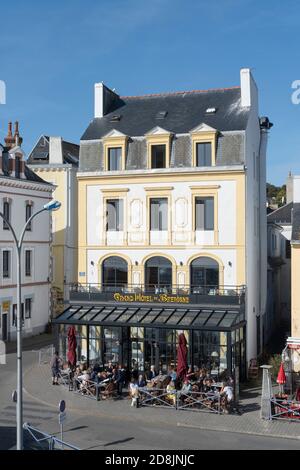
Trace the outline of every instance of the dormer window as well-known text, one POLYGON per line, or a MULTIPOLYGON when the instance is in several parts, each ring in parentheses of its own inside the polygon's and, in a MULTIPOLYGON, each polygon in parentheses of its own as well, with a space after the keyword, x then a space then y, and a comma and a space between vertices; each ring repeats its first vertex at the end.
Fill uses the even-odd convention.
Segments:
POLYGON ((168 131, 158 126, 157 126, 145 134, 147 141, 147 169, 160 169, 169 168, 170 164, 171 148, 171 144, 172 134, 168 131))
POLYGON ((122 168, 122 148, 120 147, 111 147, 113 148, 108 148, 108 170, 111 171, 121 170, 122 168))
POLYGON ((103 139, 104 161, 104 171, 120 171, 125 170, 126 163, 126 155, 127 141, 128 137, 120 132, 114 129, 107 134, 103 139))
POLYGON ((162 168, 166 168, 166 145, 152 145, 151 148, 151 168, 153 169, 162 168))
POLYGON ((202 123, 190 132, 191 136, 192 144, 192 166, 197 167, 205 167, 216 166, 217 137, 218 131, 204 123, 202 123))
POLYGON ((196 144, 196 166, 198 167, 207 166, 211 166, 212 164, 212 147, 211 142, 199 142, 197 143, 196 144))

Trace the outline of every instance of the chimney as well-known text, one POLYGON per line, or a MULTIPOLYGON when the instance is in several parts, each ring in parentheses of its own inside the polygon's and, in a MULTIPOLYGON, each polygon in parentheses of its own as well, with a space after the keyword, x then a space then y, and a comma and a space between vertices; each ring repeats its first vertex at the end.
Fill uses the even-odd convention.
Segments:
POLYGON ((244 68, 240 70, 240 75, 241 97, 241 107, 251 107, 255 108, 258 113, 258 92, 256 84, 249 68, 244 68))
POLYGON ((13 138, 12 131, 12 122, 9 122, 8 125, 8 131, 7 135, 4 140, 5 142, 5 146, 10 149, 14 147, 15 143, 14 136, 13 138))
POLYGON ((21 146, 21 145, 23 141, 22 137, 20 137, 19 130, 19 123, 17 120, 15 123, 15 130, 14 135, 15 145, 17 146, 21 146))
POLYGON ((103 113, 103 106, 104 102, 103 95, 103 82, 99 83, 95 83, 94 88, 94 117, 97 118, 102 118, 104 114, 103 113))
POLYGON ((94 88, 94 118, 101 118, 110 112, 118 107, 118 103, 119 97, 115 91, 110 89, 102 83, 95 83, 94 88))
POLYGON ((49 164, 63 164, 62 140, 62 137, 50 137, 49 148, 49 164))

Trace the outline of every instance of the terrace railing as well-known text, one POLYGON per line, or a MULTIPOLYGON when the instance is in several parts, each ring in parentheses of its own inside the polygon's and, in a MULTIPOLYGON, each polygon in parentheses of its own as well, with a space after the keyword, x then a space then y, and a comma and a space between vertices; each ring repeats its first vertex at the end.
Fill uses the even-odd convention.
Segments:
POLYGON ((181 302, 194 304, 203 303, 233 304, 235 305, 244 304, 245 300, 245 286, 227 285, 168 285, 116 284, 112 285, 106 284, 95 284, 91 283, 87 284, 75 283, 69 286, 69 293, 70 301, 99 301, 138 302, 147 300, 149 302, 174 302, 181 303, 181 302))

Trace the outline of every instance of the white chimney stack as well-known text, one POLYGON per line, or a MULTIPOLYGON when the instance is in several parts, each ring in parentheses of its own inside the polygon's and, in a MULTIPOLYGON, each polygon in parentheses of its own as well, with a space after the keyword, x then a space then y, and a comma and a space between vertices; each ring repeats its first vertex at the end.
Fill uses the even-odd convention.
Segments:
POLYGON ((103 82, 99 83, 95 83, 94 88, 94 117, 97 118, 102 118, 103 116, 103 82))
POLYGON ((49 146, 49 164, 63 164, 62 140, 62 137, 50 137, 49 146))
POLYGON ((258 92, 256 84, 249 68, 242 68, 240 71, 240 75, 241 97, 241 107, 252 107, 258 110, 258 92))

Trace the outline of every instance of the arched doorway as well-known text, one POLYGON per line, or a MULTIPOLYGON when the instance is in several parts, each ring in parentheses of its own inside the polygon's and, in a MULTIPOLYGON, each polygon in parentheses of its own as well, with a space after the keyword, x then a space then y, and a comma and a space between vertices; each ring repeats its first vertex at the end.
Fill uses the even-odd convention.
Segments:
POLYGON ((219 265, 217 261, 209 257, 202 256, 195 259, 191 262, 190 269, 190 282, 191 288, 193 292, 199 289, 204 293, 208 292, 213 288, 219 288, 219 265))
POLYGON ((120 257, 116 256, 112 256, 105 259, 102 264, 102 283, 105 290, 113 290, 117 287, 126 287, 128 280, 128 266, 126 261, 120 257))
POLYGON ((154 256, 146 261, 145 268, 145 284, 147 290, 153 290, 157 292, 164 291, 164 289, 171 288, 172 284, 172 265, 171 261, 164 257, 158 256, 154 256))

